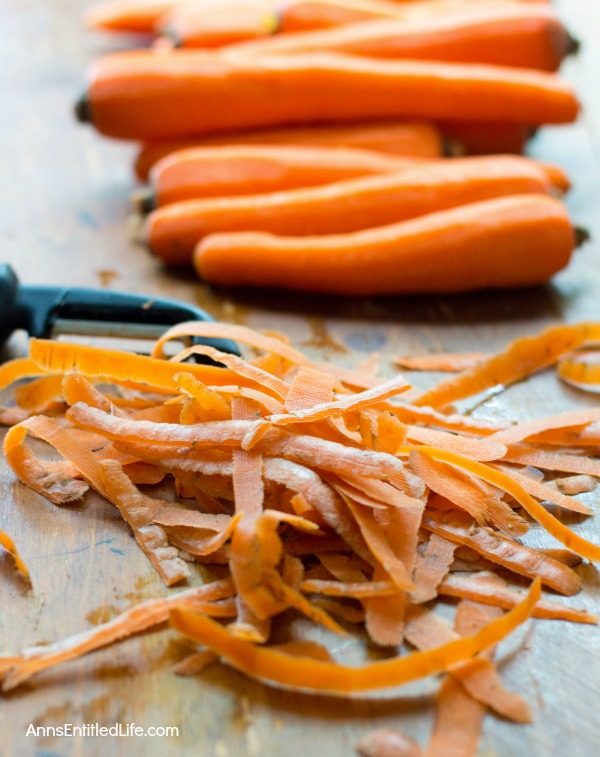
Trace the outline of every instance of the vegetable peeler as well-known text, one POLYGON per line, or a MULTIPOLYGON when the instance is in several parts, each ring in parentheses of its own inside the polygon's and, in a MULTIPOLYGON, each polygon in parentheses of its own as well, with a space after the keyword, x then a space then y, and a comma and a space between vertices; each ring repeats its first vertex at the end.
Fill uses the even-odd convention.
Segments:
MULTIPOLYGON (((17 276, 8 264, 0 264, 0 348, 15 330, 24 329, 31 337, 52 338, 67 334, 94 337, 112 337, 122 339, 156 339, 170 327, 178 323, 191 320, 215 321, 208 313, 198 307, 171 299, 151 298, 141 295, 100 289, 42 286, 25 286, 19 283, 17 276)), ((229 339, 194 338, 193 342, 207 344, 225 352, 241 355, 237 345, 229 339)))

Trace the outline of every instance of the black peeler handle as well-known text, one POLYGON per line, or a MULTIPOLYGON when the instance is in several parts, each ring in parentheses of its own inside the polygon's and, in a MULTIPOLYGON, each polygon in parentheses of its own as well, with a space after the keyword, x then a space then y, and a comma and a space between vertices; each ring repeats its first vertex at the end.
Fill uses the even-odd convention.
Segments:
MULTIPOLYGON (((51 337, 57 332, 85 334, 100 336, 156 338, 171 326, 184 321, 215 321, 208 313, 195 306, 164 298, 151 298, 135 294, 99 289, 35 286, 22 286, 10 265, 0 263, 0 347, 16 329, 25 329, 30 336, 41 338, 51 337)), ((237 345, 232 340, 204 338, 194 341, 213 346, 224 352, 241 355, 237 345)))

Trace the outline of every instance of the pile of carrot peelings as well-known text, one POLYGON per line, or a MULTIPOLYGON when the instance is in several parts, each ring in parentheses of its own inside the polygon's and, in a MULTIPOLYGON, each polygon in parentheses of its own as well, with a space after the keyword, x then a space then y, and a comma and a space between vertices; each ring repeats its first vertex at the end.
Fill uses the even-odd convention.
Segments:
MULTIPOLYGON (((599 376, 589 349, 600 338, 600 324, 562 325, 512 343, 501 354, 414 358, 410 368, 459 368, 459 373, 422 392, 397 375, 382 380, 375 359, 349 369, 309 360, 283 337, 226 324, 188 323, 171 328, 156 344, 151 357, 45 340, 31 340, 29 356, 0 366, 0 389, 15 384, 9 406, 0 409, 0 421, 9 427, 4 440, 4 456, 20 480, 56 505, 76 504, 91 487, 116 506, 146 556, 171 591, 165 596, 138 604, 108 622, 51 645, 0 655, 3 690, 10 690, 44 670, 170 620, 171 626, 197 643, 199 650, 180 664, 179 673, 191 674, 218 659, 267 684, 336 697, 388 689, 433 674, 442 674, 428 756, 448 754, 458 742, 466 755, 476 750, 483 717, 489 709, 518 723, 531 720, 527 702, 501 682, 493 657, 495 646, 529 616, 595 624, 596 618, 554 596, 572 596, 582 589, 576 567, 583 560, 600 561, 600 548, 568 528, 555 513, 566 509, 587 517, 592 510, 575 495, 593 490, 600 472, 600 406, 520 423, 491 421, 458 412, 453 404, 556 365, 562 379, 592 389, 599 376), (335 661, 323 644, 304 640, 275 646, 271 629, 300 614, 335 634, 353 634, 386 651, 383 658, 352 667, 335 661), (165 343, 191 336, 232 338, 244 346, 247 360, 198 344, 166 360, 165 343), (28 444, 28 436, 43 440, 58 452, 54 459, 39 459, 28 444), (220 565, 220 580, 203 583, 193 563, 220 565), (526 546, 531 529, 546 529, 549 547, 526 546), (156 499, 152 484, 172 482, 172 497, 156 499), (213 359, 209 365, 187 360, 195 354, 213 359)), ((362 755, 420 754, 422 749, 399 731, 370 733, 357 747, 362 755)), ((10 537, 2 531, 0 542, 13 556, 21 575, 29 574, 10 537)))

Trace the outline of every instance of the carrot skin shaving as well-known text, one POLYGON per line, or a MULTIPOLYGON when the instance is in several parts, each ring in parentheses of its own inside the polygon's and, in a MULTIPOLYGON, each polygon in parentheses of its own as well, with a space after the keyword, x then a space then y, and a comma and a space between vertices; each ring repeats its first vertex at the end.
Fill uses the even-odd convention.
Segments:
MULTIPOLYGON (((470 599, 482 603, 491 604, 507 610, 513 607, 521 600, 522 592, 485 581, 478 577, 462 576, 450 574, 443 579, 438 586, 438 593, 445 596, 470 599)), ((584 611, 573 608, 545 598, 541 598, 532 612, 532 616, 538 618, 564 620, 581 623, 598 624, 598 618, 584 611)))
MULTIPOLYGON (((581 537, 566 527, 554 516, 538 503, 515 481, 504 474, 485 465, 446 451, 430 447, 420 447, 419 451, 432 457, 437 460, 449 463, 463 469, 500 488, 513 496, 535 520, 539 522, 546 530, 567 548, 594 562, 600 560, 600 547, 581 537)), ((405 448, 408 453, 415 448, 405 448)))
POLYGON ((544 584, 566 595, 576 594, 581 588, 581 582, 576 573, 566 566, 541 553, 536 552, 491 529, 478 527, 468 521, 438 512, 433 511, 428 513, 423 522, 424 527, 449 539, 473 548, 483 556, 515 572, 532 578, 538 575, 544 584))
POLYGON ((9 553, 13 560, 17 570, 24 580, 31 584, 31 577, 28 569, 25 563, 21 557, 15 545, 13 540, 4 530, 0 529, 0 545, 9 553))
POLYGON ((538 336, 520 338, 512 342, 504 351, 485 360, 454 378, 442 382, 426 392, 413 403, 419 406, 427 405, 435 408, 442 408, 456 401, 479 393, 496 385, 508 385, 532 373, 555 363, 560 356, 578 347, 585 341, 586 329, 581 325, 562 325, 548 328, 538 336))
POLYGON ((502 617, 492 622, 476 634, 452 642, 439 648, 353 668, 307 659, 299 660, 288 655, 236 639, 218 624, 206 617, 181 610, 173 610, 170 615, 171 625, 178 631, 213 650, 233 666, 255 678, 282 687, 335 695, 346 695, 356 692, 395 687, 443 670, 476 654, 491 645, 495 644, 528 619, 540 595, 540 583, 537 579, 532 585, 526 599, 502 617))
POLYGON ((154 599, 135 605, 106 623, 100 625, 45 648, 37 648, 23 655, 22 662, 12 668, 4 680, 3 691, 11 690, 36 674, 57 664, 71 660, 111 644, 129 636, 165 622, 169 617, 170 609, 177 606, 191 608, 201 606, 210 601, 231 596, 235 590, 230 579, 223 579, 198 588, 194 588, 164 598, 154 599))

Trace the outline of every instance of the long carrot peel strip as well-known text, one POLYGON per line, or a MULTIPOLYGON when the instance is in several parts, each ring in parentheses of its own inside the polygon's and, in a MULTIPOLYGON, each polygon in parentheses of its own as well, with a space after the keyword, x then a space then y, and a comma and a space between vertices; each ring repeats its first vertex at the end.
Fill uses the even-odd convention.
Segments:
POLYGON ((4 530, 0 529, 0 544, 11 556, 14 562, 16 568, 19 573, 26 581, 30 583, 31 579, 29 571, 25 563, 21 557, 16 547, 12 538, 4 530))
POLYGON ((91 452, 79 444, 63 429, 50 419, 38 415, 9 430, 4 441, 4 450, 9 459, 17 454, 16 450, 24 441, 28 431, 52 445, 75 466, 93 488, 118 507, 132 529, 139 545, 149 558, 167 585, 171 585, 188 577, 189 571, 186 565, 177 555, 177 550, 168 546, 163 530, 158 526, 151 526, 153 511, 158 509, 159 503, 140 493, 122 471, 120 464, 109 461, 98 461, 91 452))
MULTIPOLYGON (((178 390, 175 377, 181 370, 181 366, 164 360, 153 360, 149 362, 149 357, 115 350, 108 350, 84 345, 38 339, 32 339, 30 343, 30 359, 38 368, 34 371, 29 362, 21 371, 30 371, 28 375, 34 375, 46 372, 61 372, 78 371, 88 377, 104 378, 113 382, 128 384, 135 382, 155 391, 165 390, 174 393, 178 390)), ((233 375, 229 370, 214 366, 186 364, 185 370, 208 385, 231 384, 233 375)))
POLYGON ((585 324, 565 325, 548 328, 538 336, 520 338, 511 343, 506 350, 483 361, 454 378, 442 382, 426 392, 413 403, 419 406, 428 405, 435 408, 442 408, 454 402, 471 396, 498 385, 506 386, 517 381, 534 372, 553 364, 563 355, 582 345, 588 336, 588 330, 585 324))
MULTIPOLYGON (((566 547, 585 558, 595 561, 600 560, 600 547, 581 537, 563 524, 545 508, 537 502, 514 480, 505 474, 486 465, 440 449, 429 447, 420 447, 419 451, 439 461, 446 462, 475 475, 512 495, 534 519, 538 521, 547 531, 566 547)), ((415 448, 405 448, 406 452, 410 452, 415 448)))
MULTIPOLYGON (((474 576, 451 574, 446 576, 438 586, 438 593, 445 596, 470 599, 482 603, 491 604, 504 609, 510 609, 522 599, 522 592, 490 580, 486 580, 489 574, 482 572, 474 576)), ((546 598, 542 598, 538 602, 531 616, 538 618, 565 620, 582 623, 597 624, 599 619, 590 613, 567 606, 546 598)))
POLYGON ((18 358, 0 365, 0 390, 6 387, 21 379, 34 377, 46 372, 46 370, 41 368, 37 361, 31 357, 18 358))
POLYGON ((172 610, 170 617, 171 625, 177 630, 211 649, 236 668, 259 680, 286 688, 340 695, 400 686, 413 680, 439 672, 474 655, 505 638, 509 633, 528 619, 540 595, 540 581, 533 582, 525 601, 475 634, 449 643, 438 648, 401 657, 367 664, 355 668, 307 659, 301 660, 271 649, 257 646, 236 638, 221 626, 207 617, 181 610, 172 610))
POLYGON ((234 589, 231 579, 223 579, 198 588, 191 589, 159 599, 152 599, 136 605, 107 622, 57 643, 43 648, 35 648, 24 653, 22 661, 13 667, 5 678, 3 686, 4 691, 11 690, 36 674, 60 663, 72 660, 132 635, 163 623, 167 620, 171 609, 178 606, 190 609, 200 606, 205 612, 207 603, 232 596, 234 589))

